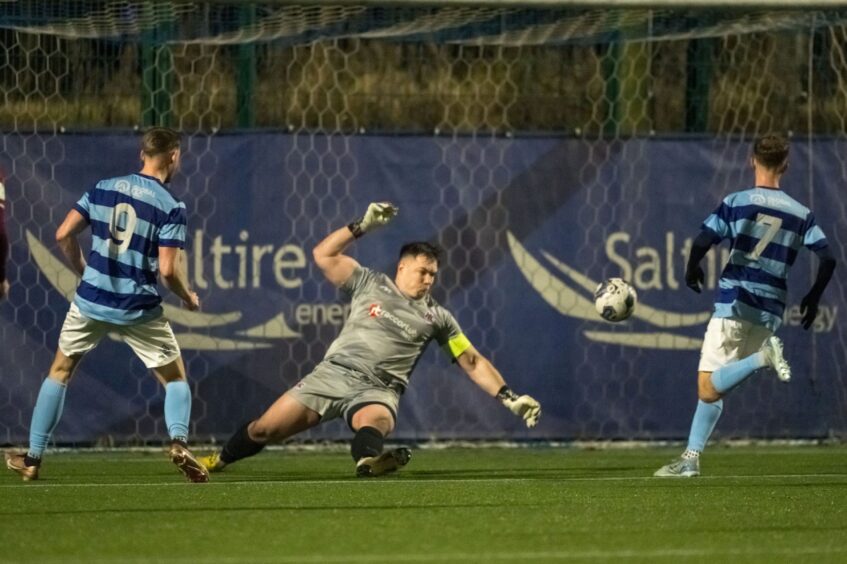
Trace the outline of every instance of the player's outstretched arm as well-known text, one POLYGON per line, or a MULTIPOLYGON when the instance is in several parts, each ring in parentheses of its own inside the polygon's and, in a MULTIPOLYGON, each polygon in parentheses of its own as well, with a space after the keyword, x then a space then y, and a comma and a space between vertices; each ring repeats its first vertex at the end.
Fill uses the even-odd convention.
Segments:
POLYGON ((56 241, 62 253, 77 274, 82 276, 86 265, 82 250, 78 240, 78 235, 88 227, 88 220, 80 213, 76 209, 72 209, 67 215, 65 219, 56 232, 56 241))
POLYGON ((815 251, 820 260, 818 269, 816 279, 812 287, 801 302, 802 326, 807 330, 811 327, 817 315, 818 311, 820 298, 832 277, 836 264, 836 260, 827 246, 823 248, 815 251))
POLYGON ((476 384, 490 395, 499 399, 504 406, 525 421, 527 427, 531 428, 536 425, 541 415, 541 407, 538 401, 528 395, 519 395, 513 392, 506 384, 501 374, 491 362, 477 351, 473 346, 469 346, 457 359, 458 363, 466 373, 476 384))
POLYGON ((187 263, 184 250, 177 247, 163 246, 159 246, 159 270, 164 285, 181 299, 185 308, 191 311, 195 311, 199 309, 200 305, 198 295, 189 289, 187 273, 187 263))
POLYGON ((381 203, 371 203, 363 217, 333 232, 318 244, 313 250, 313 257, 326 278, 337 287, 342 286, 350 277, 359 263, 351 257, 343 253, 354 240, 373 230, 386 224, 396 215, 398 209, 390 203, 383 202, 381 203))
POLYGON ((686 285, 691 289, 697 293, 701 293, 701 287, 705 280, 705 273, 699 264, 713 245, 720 241, 720 237, 713 231, 709 229, 703 229, 698 235, 692 243, 685 274, 686 285))

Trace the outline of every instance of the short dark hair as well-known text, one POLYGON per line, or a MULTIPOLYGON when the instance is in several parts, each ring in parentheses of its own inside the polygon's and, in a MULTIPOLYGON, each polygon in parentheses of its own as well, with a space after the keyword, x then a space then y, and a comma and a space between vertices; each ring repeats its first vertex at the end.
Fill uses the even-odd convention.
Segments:
POLYGON ((440 248, 433 244, 426 242, 411 242, 403 245, 400 250, 399 259, 402 259, 407 256, 416 257, 422 255, 431 260, 434 260, 438 265, 440 262, 442 252, 440 248))
POLYGON ((785 138, 779 135, 770 134, 759 138, 754 142, 753 151, 753 156, 757 162, 766 168, 779 172, 783 172, 786 168, 789 154, 789 143, 785 138))
POLYGON ((172 129, 164 127, 151 127, 144 132, 141 145, 142 152, 149 157, 153 157, 160 154, 164 154, 179 148, 180 146, 180 136, 178 132, 172 129))

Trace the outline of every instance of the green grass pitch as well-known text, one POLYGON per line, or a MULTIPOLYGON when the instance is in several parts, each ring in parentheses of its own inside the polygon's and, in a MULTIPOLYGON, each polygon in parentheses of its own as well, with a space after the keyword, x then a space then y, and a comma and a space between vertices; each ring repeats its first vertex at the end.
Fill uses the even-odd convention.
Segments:
POLYGON ((7 470, 0 481, 0 562, 192 562, 201 563, 330 562, 711 562, 847 562, 847 447, 714 447, 704 454, 700 479, 653 479, 650 473, 678 453, 678 449, 587 450, 551 448, 415 450, 410 464, 396 474, 374 479, 355 479, 348 454, 270 451, 230 467, 207 484, 185 484, 163 454, 103 453, 52 454, 45 461, 40 481, 25 484, 7 470))

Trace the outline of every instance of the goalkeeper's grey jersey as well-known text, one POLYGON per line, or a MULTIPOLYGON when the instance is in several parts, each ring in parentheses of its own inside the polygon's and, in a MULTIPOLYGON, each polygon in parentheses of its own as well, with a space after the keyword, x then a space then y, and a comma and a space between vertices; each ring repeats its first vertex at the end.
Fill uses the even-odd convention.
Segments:
POLYGON ((376 377, 386 383, 398 382, 405 388, 414 367, 430 342, 434 340, 455 358, 470 346, 453 316, 429 296, 416 300, 405 297, 387 275, 359 266, 341 288, 352 297, 350 313, 340 334, 331 345, 325 356, 325 360, 357 370, 376 377))

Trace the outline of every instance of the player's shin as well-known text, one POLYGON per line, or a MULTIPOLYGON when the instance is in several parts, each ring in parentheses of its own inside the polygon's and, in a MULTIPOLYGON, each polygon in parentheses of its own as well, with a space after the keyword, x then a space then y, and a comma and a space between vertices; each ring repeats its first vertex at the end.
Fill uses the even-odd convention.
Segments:
POLYGON ((351 444, 351 455, 356 462, 363 458, 377 456, 383 452, 384 437, 380 431, 373 427, 364 426, 357 431, 351 444))
POLYGON ((165 393, 164 412, 166 425, 171 439, 175 441, 180 441, 187 443, 191 405, 191 392, 188 383, 184 381, 174 381, 168 383, 165 387, 165 393))
POLYGON ((26 457, 28 466, 37 465, 62 414, 66 391, 66 386, 49 377, 42 383, 33 413, 30 430, 30 446, 26 457))
POLYGON ((693 418, 688 442, 687 451, 697 452, 698 453, 702 452, 708 440, 711 435, 722 412, 723 401, 719 400, 710 403, 699 400, 693 418))
POLYGON ((249 436, 248 427, 253 422, 248 422, 235 432, 222 449, 220 456, 220 460, 227 465, 237 461, 257 454, 265 447, 265 443, 261 443, 254 440, 249 436))

